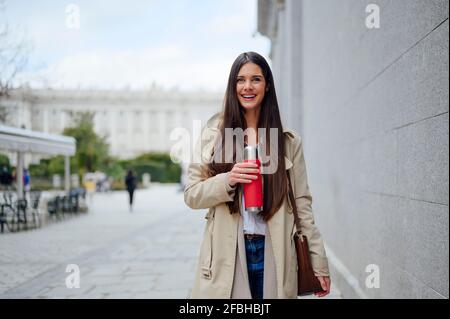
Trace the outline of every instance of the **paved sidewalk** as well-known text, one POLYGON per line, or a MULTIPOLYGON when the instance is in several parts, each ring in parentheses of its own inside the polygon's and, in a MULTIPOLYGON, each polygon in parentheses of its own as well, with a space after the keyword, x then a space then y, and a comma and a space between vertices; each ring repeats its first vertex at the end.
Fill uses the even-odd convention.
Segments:
POLYGON ((183 197, 177 185, 157 185, 147 190, 138 190, 135 195, 136 204, 133 212, 128 212, 126 192, 116 192, 108 194, 96 194, 90 206, 90 213, 49 225, 40 229, 26 232, 3 234, 0 238, 0 298, 181 298, 187 298, 192 284, 195 265, 203 228, 202 211, 190 212, 183 202, 183 197), (80 270, 80 288, 66 288, 66 278, 72 273, 65 273, 68 264, 77 264, 80 270))
MULTIPOLYGON (((120 192, 94 195, 89 213, 48 225, 40 229, 16 233, 0 234, 0 298, 187 298, 192 285, 199 247, 203 232, 205 210, 192 211, 184 205, 182 192, 178 190, 178 185, 155 185, 149 189, 137 191, 135 195, 136 204, 133 212, 128 212, 126 192, 120 192), (80 272, 80 288, 66 288, 66 278, 73 277, 73 272, 66 272, 66 267, 70 264, 78 265, 80 272)), ((329 298, 339 298, 339 293, 334 290, 329 298)))

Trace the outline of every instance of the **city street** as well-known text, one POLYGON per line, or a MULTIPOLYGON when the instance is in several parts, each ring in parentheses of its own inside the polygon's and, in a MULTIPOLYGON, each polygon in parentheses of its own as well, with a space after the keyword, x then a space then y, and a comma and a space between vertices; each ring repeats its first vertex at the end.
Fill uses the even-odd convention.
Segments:
MULTIPOLYGON (((196 259, 203 231, 205 210, 192 211, 184 204, 183 194, 175 184, 154 184, 151 188, 135 192, 135 207, 131 213, 128 208, 126 192, 96 193, 89 204, 89 213, 68 218, 59 222, 53 222, 39 229, 14 233, 0 234, 0 298, 187 298, 193 282, 196 259), (66 278, 73 278, 73 269, 68 265, 78 265, 80 273, 79 288, 67 288, 66 278)), ((329 298, 339 298, 339 293, 334 286, 329 298)))

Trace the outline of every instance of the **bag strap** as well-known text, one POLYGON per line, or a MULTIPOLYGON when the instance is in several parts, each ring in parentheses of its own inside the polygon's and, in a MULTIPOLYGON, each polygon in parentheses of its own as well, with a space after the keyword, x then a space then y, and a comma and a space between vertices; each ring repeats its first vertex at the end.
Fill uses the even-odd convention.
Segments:
POLYGON ((301 226, 300 219, 298 215, 297 207, 295 202, 295 198, 293 192, 289 170, 287 173, 288 184, 289 192, 289 198, 291 202, 291 205, 293 209, 294 218, 296 226, 297 231, 296 232, 296 236, 300 237, 300 238, 303 242, 303 238, 301 232, 301 226))

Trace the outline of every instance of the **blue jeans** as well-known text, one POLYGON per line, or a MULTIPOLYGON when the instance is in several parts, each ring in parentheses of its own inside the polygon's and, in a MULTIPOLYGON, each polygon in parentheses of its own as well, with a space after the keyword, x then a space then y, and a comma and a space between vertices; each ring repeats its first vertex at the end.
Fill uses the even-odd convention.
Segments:
POLYGON ((264 237, 256 239, 245 239, 245 243, 248 275, 251 293, 253 299, 263 299, 264 263, 264 247, 265 241, 264 237))

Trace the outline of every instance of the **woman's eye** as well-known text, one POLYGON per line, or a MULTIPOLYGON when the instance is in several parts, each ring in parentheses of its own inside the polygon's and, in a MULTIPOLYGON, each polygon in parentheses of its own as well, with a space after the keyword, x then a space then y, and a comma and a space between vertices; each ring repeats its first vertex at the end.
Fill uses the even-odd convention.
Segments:
POLYGON ((259 78, 254 78, 253 81, 258 82, 262 79, 259 78))

